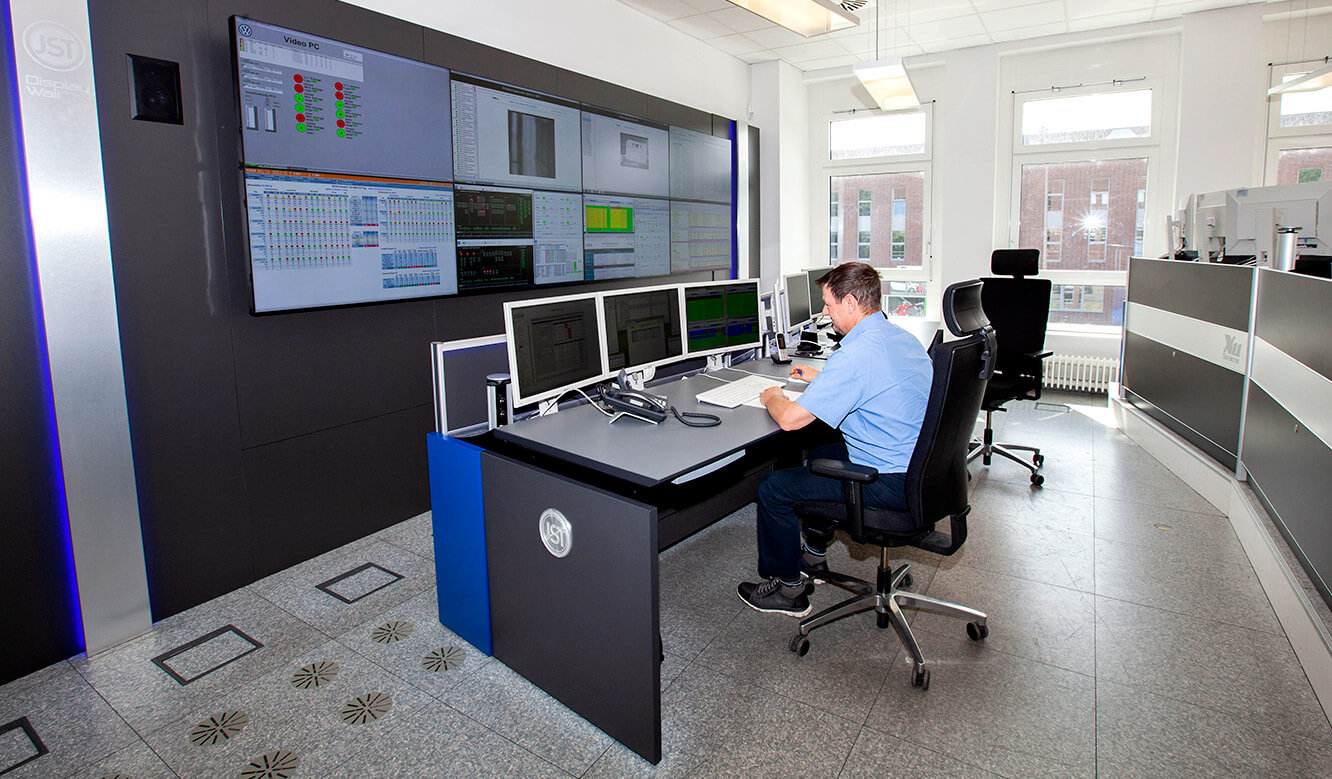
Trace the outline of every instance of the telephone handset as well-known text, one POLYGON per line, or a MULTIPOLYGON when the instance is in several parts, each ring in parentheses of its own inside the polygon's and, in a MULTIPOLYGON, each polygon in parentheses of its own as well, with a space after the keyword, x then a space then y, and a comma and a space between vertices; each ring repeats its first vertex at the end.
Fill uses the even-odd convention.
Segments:
POLYGON ((666 398, 641 391, 608 386, 602 390, 602 400, 613 410, 636 417, 655 424, 664 421, 670 413, 670 408, 666 398))
POLYGON ((776 364, 786 364, 792 362, 786 350, 785 337, 783 333, 775 333, 775 350, 771 356, 772 362, 776 364))

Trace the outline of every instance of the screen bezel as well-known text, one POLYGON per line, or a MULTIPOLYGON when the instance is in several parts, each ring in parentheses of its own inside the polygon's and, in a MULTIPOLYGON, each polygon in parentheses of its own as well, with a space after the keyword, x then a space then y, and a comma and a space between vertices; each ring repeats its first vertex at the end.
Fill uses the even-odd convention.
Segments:
POLYGON ((679 333, 677 343, 680 349, 679 354, 661 359, 634 365, 627 365, 622 369, 630 373, 643 371, 678 362, 688 357, 682 303, 684 295, 681 284, 668 284, 645 287, 601 292, 597 293, 597 309, 601 333, 601 363, 604 376, 610 377, 618 374, 620 368, 612 369, 609 364, 609 347, 610 325, 606 318, 606 301, 612 298, 633 296, 638 294, 673 291, 676 297, 675 304, 679 326, 679 333))
POLYGON ((559 396, 573 389, 583 387, 606 378, 604 347, 604 324, 598 293, 588 292, 579 294, 534 298, 518 301, 506 301, 503 306, 507 355, 515 407, 535 403, 559 396), (556 387, 528 394, 524 393, 517 365, 513 314, 515 310, 568 302, 577 300, 592 300, 594 309, 594 323, 599 372, 575 381, 571 381, 556 387))
POLYGON ((801 293, 809 295, 809 287, 808 274, 804 271, 793 274, 783 274, 783 314, 785 319, 784 328, 789 336, 792 332, 813 322, 813 312, 812 299, 806 298, 808 313, 802 320, 794 321, 791 298, 791 291, 793 287, 797 288, 801 293))
POLYGON ((759 279, 731 279, 716 281, 696 282, 681 284, 680 302, 681 326, 685 349, 683 356, 687 358, 703 357, 761 347, 762 343, 762 311, 759 290, 759 279), (694 288, 744 285, 752 287, 755 301, 757 325, 754 341, 695 351, 689 349, 688 330, 688 319, 686 315, 686 298, 687 290, 694 288))

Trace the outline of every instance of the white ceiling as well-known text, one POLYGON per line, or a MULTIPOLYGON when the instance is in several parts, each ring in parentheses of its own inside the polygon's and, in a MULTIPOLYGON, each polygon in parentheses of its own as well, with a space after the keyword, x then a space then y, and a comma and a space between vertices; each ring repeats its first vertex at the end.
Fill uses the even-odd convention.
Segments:
POLYGON ((909 56, 1017 40, 1175 18, 1187 13, 1242 4, 1246 0, 873 0, 858 12, 860 26, 807 39, 725 0, 619 0, 626 5, 749 63, 781 59, 804 71, 842 67, 884 56, 909 56), (876 19, 878 28, 878 51, 875 44, 876 19))

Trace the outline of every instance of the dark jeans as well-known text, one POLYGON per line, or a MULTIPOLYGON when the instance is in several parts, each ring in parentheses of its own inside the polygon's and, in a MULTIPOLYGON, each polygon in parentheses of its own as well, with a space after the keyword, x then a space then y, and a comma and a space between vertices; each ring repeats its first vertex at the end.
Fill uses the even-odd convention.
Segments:
MULTIPOLYGON (((794 511, 794 503, 801 500, 820 500, 841 501, 843 497, 842 482, 813 474, 804 467, 776 470, 766 477, 759 487, 757 505, 757 533, 760 575, 764 577, 776 576, 788 581, 800 578, 801 544, 801 523, 794 511)), ((864 486, 862 492, 864 505, 899 510, 905 510, 905 474, 881 474, 876 482, 864 486)), ((821 458, 846 459, 847 451, 842 443, 816 447, 810 454, 810 460, 821 458)), ((832 535, 832 527, 808 527, 811 547, 825 546, 832 535)))

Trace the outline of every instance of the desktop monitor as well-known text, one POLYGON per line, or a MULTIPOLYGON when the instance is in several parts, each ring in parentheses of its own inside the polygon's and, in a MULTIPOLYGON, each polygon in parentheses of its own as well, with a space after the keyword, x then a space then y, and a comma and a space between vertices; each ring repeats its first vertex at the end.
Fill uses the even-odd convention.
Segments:
MULTIPOLYGON (((238 16, 232 19, 235 77, 240 113, 242 157, 245 166, 444 181, 455 180, 449 133, 441 130, 451 127, 450 74, 449 69, 238 16)), ((575 113, 573 149, 577 155, 576 117, 575 113)))
POLYGON ((597 297, 594 293, 505 303, 504 310, 509 366, 516 406, 556 397, 569 390, 594 382, 603 376, 597 312, 597 297))
POLYGON ((805 271, 808 281, 808 285, 811 304, 811 314, 814 319, 818 319, 824 306, 822 294, 823 288, 818 282, 832 270, 834 266, 824 266, 817 268, 809 269, 805 271))
POLYGON ((788 332, 799 330, 812 321, 811 299, 807 274, 803 272, 783 276, 784 292, 784 329, 788 332))
POLYGON ((703 356, 759 346, 761 342, 758 284, 757 280, 720 281, 683 285, 683 307, 686 338, 686 351, 689 356, 703 356))
POLYGON ((601 293, 601 305, 604 317, 603 335, 605 372, 609 374, 623 369, 632 370, 654 367, 680 358, 684 352, 680 314, 680 289, 677 285, 619 293, 601 293))

